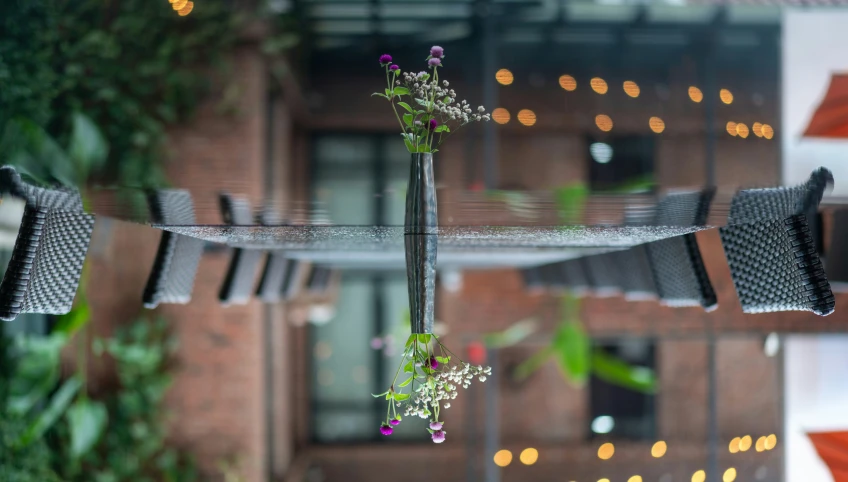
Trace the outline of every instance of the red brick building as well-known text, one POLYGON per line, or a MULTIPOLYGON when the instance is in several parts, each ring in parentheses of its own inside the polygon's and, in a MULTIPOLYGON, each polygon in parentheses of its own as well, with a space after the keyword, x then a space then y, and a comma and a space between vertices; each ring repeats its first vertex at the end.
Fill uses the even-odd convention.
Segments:
MULTIPOLYGON (((782 450, 728 452, 733 437, 782 435, 782 358, 765 355, 762 341, 769 332, 843 331, 845 324, 839 310, 827 319, 804 313, 742 315, 716 230, 698 233, 698 241, 720 305, 717 311, 662 307, 656 301, 630 302, 618 297, 584 299, 580 318, 597 343, 639 345, 658 375, 659 389, 637 418, 646 424, 627 437, 609 438, 617 447, 611 460, 600 460, 596 450, 607 438, 590 430, 599 403, 591 385, 578 389, 566 383, 552 362, 523 382, 512 381, 510 369, 546 344, 561 315, 557 296, 527 292, 516 269, 464 270, 460 288, 439 286, 437 316, 450 332, 445 339, 459 352, 465 344, 528 318, 537 319, 540 330, 520 344, 491 353, 502 375, 461 395, 446 416, 451 438, 446 445, 432 446, 423 431, 400 432, 389 442, 376 435, 381 410, 369 396, 395 367, 396 359, 367 347, 370 339, 396 330, 407 297, 402 270, 344 272, 335 316, 327 325, 308 324, 308 299, 270 307, 254 301, 245 306, 221 308, 216 297, 229 258, 227 250, 207 251, 202 260, 191 305, 162 307, 181 341, 176 383, 170 395, 173 442, 195 453, 208 480, 221 480, 220 461, 236 464, 247 481, 367 481, 401 477, 410 480, 483 480, 487 472, 507 481, 535 480, 620 481, 639 474, 645 480, 686 480, 707 466, 711 395, 716 402, 720 469, 736 468, 740 480, 781 480, 782 450), (516 456, 508 467, 497 469, 485 441, 494 422, 498 425, 497 449, 508 449, 516 456), (716 386, 709 389, 709 345, 715 336, 716 386), (538 449, 538 461, 531 466, 520 463, 518 454, 527 447, 538 449), (651 446, 662 439, 669 447, 663 459, 652 458, 651 446)), ((687 24, 664 21, 651 26, 651 9, 614 29, 614 43, 557 43, 557 29, 537 43, 511 42, 519 27, 503 27, 499 68, 510 68, 516 81, 495 90, 496 107, 506 108, 513 117, 496 131, 497 188, 541 192, 574 182, 594 183, 588 144, 594 140, 648 139, 651 176, 659 190, 705 185, 708 159, 713 159, 718 189, 780 184, 777 25, 754 26, 725 19, 699 26, 681 42, 673 39, 687 24), (775 138, 731 136, 726 130, 727 122, 765 123, 776 127, 775 138), (588 88, 590 77, 605 77, 610 91, 600 96, 588 88), (516 121, 518 110, 533 109, 537 122, 528 127, 516 121), (598 114, 610 115, 615 126, 603 134, 594 123, 598 114), (633 99, 620 87, 625 79, 637 82, 642 92, 633 99), (715 42, 710 64, 703 61, 703 36, 715 42), (562 89, 558 77, 567 74, 577 79, 576 91, 562 89), (648 124, 651 116, 661 117, 666 129, 655 134, 648 124), (732 91, 734 102, 725 105, 717 98, 719 87, 732 91), (689 98, 689 86, 700 87, 706 97, 701 103, 689 98), (745 44, 738 35, 752 32, 758 44, 745 44)), ((304 221, 300 207, 322 202, 328 210, 369 224, 372 212, 386 223, 396 218, 405 178, 405 155, 391 114, 368 94, 381 88, 373 44, 326 47, 334 37, 316 29, 301 53, 309 65, 280 80, 270 74, 270 59, 260 53, 261 34, 247 37, 234 55, 234 82, 241 92, 235 114, 220 114, 214 95, 191 124, 174 128, 170 133, 171 158, 167 167, 173 184, 192 190, 201 223, 219 223, 213 208, 220 190, 246 195, 256 206, 274 204, 292 221, 304 221), (338 159, 355 165, 349 171, 334 164, 338 159)), ((100 331, 136 313, 158 235, 154 229, 122 223, 100 224, 112 242, 93 252, 97 275, 88 287, 100 331)), ((451 208, 482 196, 473 190, 485 179, 484 132, 473 127, 437 153, 441 221, 461 225, 464 211, 451 208)), ((478 64, 473 36, 443 45, 452 53, 452 85, 475 105, 483 101, 481 85, 495 73, 478 64)), ((419 61, 428 44, 403 42, 389 35, 399 62, 419 61)), ((581 35, 608 24, 584 25, 581 35)))

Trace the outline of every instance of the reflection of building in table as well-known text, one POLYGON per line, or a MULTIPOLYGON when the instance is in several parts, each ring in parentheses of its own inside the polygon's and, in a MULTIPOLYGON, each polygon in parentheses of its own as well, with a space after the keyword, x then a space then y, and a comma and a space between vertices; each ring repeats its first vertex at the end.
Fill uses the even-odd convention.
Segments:
MULTIPOLYGON (((469 473, 480 475, 493 454, 483 454, 484 391, 465 393, 448 412, 449 442, 437 447, 376 440, 378 419, 369 393, 385 383, 395 361, 369 349, 369 341, 402 320, 406 288, 402 272, 394 270, 345 270, 333 320, 322 326, 304 325, 311 305, 303 296, 284 304, 219 307, 218 293, 230 259, 226 253, 212 250, 202 256, 191 304, 161 307, 182 340, 180 371, 171 398, 175 442, 193 449, 207 473, 224 457, 241 454, 249 480, 261 480, 267 471, 290 480, 374 480, 395 473, 416 480, 462 480, 469 473)), ((548 48, 544 59, 531 54, 548 44, 518 44, 515 29, 504 29, 503 66, 516 76, 513 85, 497 88, 497 106, 509 110, 512 120, 497 129, 496 188, 544 191, 578 181, 604 188, 629 179, 609 179, 616 171, 594 168, 589 142, 604 142, 614 149, 609 168, 616 167, 615 151, 633 143, 650 146, 649 168, 635 174, 650 174, 659 188, 704 186, 708 159, 714 158, 717 187, 778 184, 779 143, 754 135, 743 138, 726 133, 727 122, 778 124, 776 26, 750 27, 755 43, 732 35, 742 29, 725 18, 702 30, 719 38, 712 66, 701 62, 700 31, 670 21, 651 27, 652 10, 637 10, 636 24, 591 25, 612 31, 613 44, 592 41, 599 36, 547 33, 574 41, 548 48), (601 96, 588 89, 590 77, 605 77, 610 91, 601 96), (535 110, 536 124, 528 128, 515 120, 520 109, 535 110), (615 125, 607 134, 594 125, 597 114, 608 114, 615 125), (641 95, 631 99, 620 87, 625 79, 641 85, 641 95), (576 91, 563 90, 558 81, 564 73, 577 78, 576 91), (688 96, 689 86, 700 86, 706 99, 697 104, 688 96), (733 104, 719 104, 718 87, 733 91, 733 104), (657 135, 648 122, 651 116, 661 117, 666 128, 657 135), (713 137, 705 127, 711 108, 713 137), (715 73, 711 91, 703 82, 715 73)), ((698 308, 666 308, 653 301, 629 302, 620 297, 584 299, 581 316, 589 332, 601 342, 638 353, 659 372, 661 389, 647 409, 619 416, 636 420, 610 462, 597 459, 598 438, 589 439, 591 421, 599 412, 591 390, 570 389, 551 364, 522 384, 492 380, 481 386, 499 393, 501 444, 517 457, 502 473, 503 480, 623 480, 636 473, 651 481, 671 472, 677 480, 706 467, 708 397, 706 332, 717 331, 719 464, 736 467, 750 481, 764 465, 770 479, 781 470, 780 450, 729 455, 725 446, 734 436, 780 434, 780 359, 764 356, 762 338, 770 331, 842 330, 839 320, 800 313, 742 316, 716 230, 695 234, 720 304, 713 314, 698 308), (539 462, 526 467, 516 459, 526 446, 539 449, 539 462), (658 461, 649 456, 654 438, 668 441, 668 454, 658 461)), ((316 49, 308 81, 272 83, 257 45, 247 43, 236 56, 235 79, 240 87, 239 117, 222 117, 210 101, 193 124, 170 131, 175 162, 168 167, 174 186, 189 188, 197 205, 215 205, 220 190, 246 196, 252 206, 275 205, 297 223, 297 206, 319 203, 332 215, 361 216, 361 223, 402 223, 402 200, 408 160, 385 106, 368 98, 376 83, 367 53, 316 49)), ((531 316, 540 320, 541 333, 497 354, 501 374, 544 344, 560 315, 556 296, 527 293, 517 269, 464 270, 460 285, 441 283, 436 318, 446 323, 454 340, 471 340, 531 316)), ((90 282, 98 332, 135 313, 159 235, 141 226, 113 224, 109 247, 93 250, 94 269, 101 274, 90 282)), ((440 200, 447 206, 482 200, 486 194, 475 190, 486 175, 480 132, 472 130, 447 144, 436 156, 440 200)), ((479 104, 475 42, 458 41, 450 55, 452 86, 479 104)), ((522 209, 482 213, 473 224, 499 224, 522 217, 522 209)), ((198 223, 220 223, 218 210, 197 209, 198 223)), ((446 208, 439 213, 444 223, 461 224, 460 213, 446 208)), ((415 52, 392 51, 398 60, 419 58, 415 52)), ((427 440, 420 431, 404 441, 427 440)))

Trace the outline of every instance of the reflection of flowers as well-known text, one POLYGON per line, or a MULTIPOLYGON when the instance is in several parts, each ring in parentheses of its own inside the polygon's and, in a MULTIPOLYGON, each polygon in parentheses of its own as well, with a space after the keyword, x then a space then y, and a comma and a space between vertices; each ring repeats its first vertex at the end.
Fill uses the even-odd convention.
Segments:
POLYGON ((386 421, 381 425, 380 432, 384 435, 391 435, 393 425, 398 425, 402 419, 397 409, 404 407, 404 416, 415 416, 431 420, 428 430, 434 443, 443 443, 447 433, 443 428, 443 422, 439 420, 441 408, 450 408, 449 400, 456 399, 458 387, 467 388, 476 376, 482 383, 491 372, 491 367, 474 366, 462 361, 439 341, 435 335, 427 334, 412 334, 406 343, 402 358, 391 386, 388 391, 373 396, 384 397, 388 402, 386 421), (408 378, 398 384, 401 369, 408 378), (406 387, 410 388, 404 393, 406 387))

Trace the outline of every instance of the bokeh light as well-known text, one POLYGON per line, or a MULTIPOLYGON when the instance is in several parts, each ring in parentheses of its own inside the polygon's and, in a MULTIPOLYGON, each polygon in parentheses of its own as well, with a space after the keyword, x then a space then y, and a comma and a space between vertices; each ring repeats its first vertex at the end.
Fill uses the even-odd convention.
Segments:
POLYGON ((505 68, 497 71, 495 75, 497 82, 503 85, 511 85, 514 81, 514 77, 511 71, 505 68))
POLYGON ((643 482, 643 481, 642 477, 638 475, 634 475, 628 479, 628 482, 643 482))
POLYGON ((775 448, 777 443, 777 438, 775 434, 772 434, 766 437, 765 446, 766 450, 771 450, 775 448))
POLYGON ((192 1, 188 1, 183 8, 179 9, 178 12, 179 16, 186 16, 191 13, 192 9, 193 11, 194 4, 192 1))
POLYGON ((504 467, 508 466, 511 462, 513 458, 511 451, 503 449, 495 453, 493 460, 496 465, 500 467, 504 467))
POLYGON ((596 115, 595 121, 596 125, 601 131, 608 132, 612 130, 613 126, 613 121, 609 116, 604 114, 596 115))
POLYGON ((756 452, 763 452, 767 449, 765 449, 766 436, 762 436, 757 439, 757 440, 755 444, 755 448, 756 452))
POLYGON ((774 131, 772 127, 771 126, 767 124, 763 124, 762 129, 763 137, 767 139, 772 139, 774 135, 774 131))
POLYGON ((704 470, 698 470, 693 474, 691 478, 691 482, 705 482, 706 478, 706 475, 704 470))
POLYGON ((699 88, 694 86, 690 86, 688 90, 688 94, 690 99, 696 103, 700 103, 703 99, 703 93, 699 88))
POLYGON ((719 95, 722 102, 726 104, 731 104, 733 101, 733 94, 727 89, 721 89, 719 95))
POLYGON ((523 109, 518 112, 517 118, 519 122, 523 125, 528 126, 532 126, 536 123, 537 119, 535 113, 531 110, 527 109, 523 109))
POLYGON ((739 137, 746 138, 748 137, 749 133, 749 129, 746 124, 742 123, 737 123, 736 127, 736 131, 739 137))
POLYGON ((655 458, 661 458, 666 454, 667 450, 667 445, 665 441, 657 441, 652 447, 651 451, 651 455, 655 458))
POLYGON ((634 98, 638 97, 640 93, 640 89, 638 85, 633 81, 625 81, 623 84, 623 89, 626 94, 631 97, 634 98))
POLYGON ((177 11, 178 11, 186 6, 188 2, 188 0, 175 0, 172 4, 172 8, 177 11))
POLYGON ((664 122, 661 118, 653 116, 649 120, 649 127, 653 132, 658 134, 663 132, 665 128, 664 122))
POLYGON ((595 77, 590 80, 590 85, 593 91, 599 94, 606 94, 608 90, 608 86, 605 80, 599 77, 595 77))
POLYGON ((610 482, 610 480, 606 478, 601 478, 603 479, 599 479, 598 482, 610 482))
POLYGON ((726 129, 728 133, 729 134, 733 136, 737 136, 737 124, 732 121, 728 121, 726 125, 726 129))
POLYGON ((734 437, 729 444, 729 452, 733 454, 739 452, 740 438, 741 437, 734 437))
POLYGON ((755 122, 752 126, 752 132, 758 137, 762 137, 763 133, 762 134, 762 129, 763 125, 759 122, 755 122))
POLYGON ((519 457, 520 461, 526 465, 533 465, 538 459, 538 453, 537 449, 533 448, 525 448, 521 453, 519 457))
POLYGON ((747 435, 740 439, 739 445, 739 449, 741 452, 745 452, 751 448, 752 444, 752 440, 751 436, 747 435))
POLYGON ((727 469, 724 473, 722 478, 723 482, 734 482, 737 476, 737 472, 735 468, 732 467, 727 469))
POLYGON ((576 80, 573 76, 565 74, 559 77, 559 84, 564 90, 568 91, 572 91, 576 90, 577 86, 576 80))
POLYGON ((599 447, 598 452, 598 457, 603 460, 609 460, 614 455, 615 449, 613 443, 604 443, 599 447))
POLYGON ((501 124, 505 124, 509 122, 511 117, 509 111, 504 108, 497 108, 492 111, 492 118, 496 123, 501 124))

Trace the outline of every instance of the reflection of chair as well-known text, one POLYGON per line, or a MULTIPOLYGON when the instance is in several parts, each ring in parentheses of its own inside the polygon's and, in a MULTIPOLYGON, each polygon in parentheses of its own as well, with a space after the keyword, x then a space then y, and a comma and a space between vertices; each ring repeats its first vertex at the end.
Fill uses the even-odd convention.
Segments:
MULTIPOLYGON (((143 294, 143 301, 146 308, 154 308, 161 303, 184 304, 190 301, 195 278, 203 247, 201 240, 167 231, 163 231, 153 267, 143 294)), ((191 195, 185 190, 158 190, 148 196, 153 224, 176 225, 195 225, 195 217, 191 195)))
POLYGON ((83 212, 81 199, 76 191, 40 188, 25 184, 13 168, 4 166, 0 171, 0 191, 25 200, 24 212, 12 255, 0 286, 0 320, 12 320, 22 313, 65 314, 71 310, 94 225, 94 217, 83 212))
POLYGON ((604 253, 583 258, 582 261, 585 269, 591 282, 591 288, 594 295, 599 297, 612 296, 622 293, 622 279, 620 268, 616 263, 616 259, 613 253, 604 253))
MULTIPOLYGON (((638 246, 634 250, 645 249, 652 269, 657 292, 662 304, 675 307, 699 306, 712 311, 717 305, 716 296, 706 271, 694 232, 645 244, 643 248, 638 246)), ((705 225, 714 190, 710 189, 699 192, 670 193, 658 203, 655 225, 660 226, 698 226, 705 225)))
MULTIPOLYGON (((238 248, 233 248, 232 258, 219 294, 219 300, 224 304, 244 304, 248 302, 253 292, 256 269, 263 255, 263 251, 238 248)), ((221 194, 219 199, 225 223, 232 225, 250 225, 254 220, 248 200, 239 198, 234 198, 226 194, 221 194)))
POLYGON ((719 230, 736 290, 745 313, 758 313, 780 311, 811 311, 822 316, 834 311, 835 301, 807 223, 806 213, 819 205, 825 189, 833 183, 832 173, 822 167, 814 172, 808 182, 798 187, 744 190, 737 192, 732 201, 727 225, 719 230))

